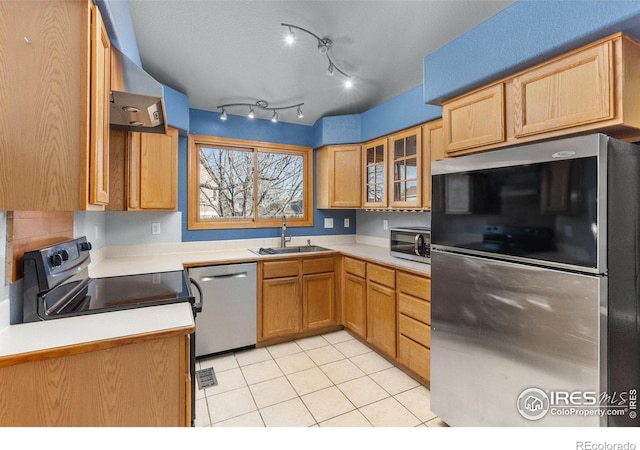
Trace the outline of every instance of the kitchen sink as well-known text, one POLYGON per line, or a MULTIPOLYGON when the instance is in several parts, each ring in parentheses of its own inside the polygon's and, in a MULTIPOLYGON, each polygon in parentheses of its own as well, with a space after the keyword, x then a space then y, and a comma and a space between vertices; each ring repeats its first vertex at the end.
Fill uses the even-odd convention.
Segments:
POLYGON ((312 245, 308 245, 304 246, 277 247, 254 249, 250 250, 254 253, 260 255, 271 255, 288 254, 305 253, 309 253, 325 251, 331 251, 331 249, 325 248, 320 246, 312 245))

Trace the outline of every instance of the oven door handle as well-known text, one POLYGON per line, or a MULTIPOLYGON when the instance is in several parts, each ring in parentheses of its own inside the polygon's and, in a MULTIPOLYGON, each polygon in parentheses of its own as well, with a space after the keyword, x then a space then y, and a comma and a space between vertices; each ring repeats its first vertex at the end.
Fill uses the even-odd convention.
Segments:
POLYGON ((195 286, 199 294, 200 299, 200 303, 194 303, 193 307, 195 313, 199 313, 202 312, 203 306, 203 292, 201 286, 193 279, 195 278, 190 277, 189 279, 191 284, 195 286))

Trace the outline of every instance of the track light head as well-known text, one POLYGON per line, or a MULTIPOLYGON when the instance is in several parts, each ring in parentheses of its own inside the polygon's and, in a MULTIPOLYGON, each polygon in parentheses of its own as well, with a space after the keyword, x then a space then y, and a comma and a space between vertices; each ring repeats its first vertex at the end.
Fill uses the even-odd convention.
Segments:
POLYGON ((352 84, 350 80, 351 76, 334 64, 329 53, 334 45, 331 39, 327 38, 323 38, 308 30, 292 24, 286 23, 281 23, 281 26, 288 28, 288 34, 285 39, 287 43, 291 44, 293 41, 293 33, 292 29, 294 28, 312 36, 317 40, 317 48, 320 54, 325 55, 330 63, 326 75, 333 76, 336 71, 346 78, 345 87, 350 88, 352 84))
POLYGON ((334 66, 332 62, 330 62, 330 64, 327 70, 327 75, 330 76, 334 76, 335 72, 334 71, 334 66))
POLYGON ((289 26, 287 35, 285 37, 285 41, 288 45, 292 45, 295 41, 295 36, 291 28, 289 26))
POLYGON ((219 105, 216 107, 221 110, 220 119, 224 121, 227 120, 227 114, 226 109, 232 107, 242 107, 250 109, 247 115, 249 119, 255 119, 255 110, 262 111, 271 111, 272 113, 271 122, 278 123, 278 112, 282 110, 287 110, 296 108, 298 118, 304 118, 301 108, 305 103, 300 103, 278 107, 271 107, 268 102, 264 100, 259 100, 254 103, 231 103, 219 105))
POLYGON ((318 49, 321 54, 325 54, 332 48, 333 44, 333 43, 330 39, 326 38, 319 40, 318 41, 318 49))

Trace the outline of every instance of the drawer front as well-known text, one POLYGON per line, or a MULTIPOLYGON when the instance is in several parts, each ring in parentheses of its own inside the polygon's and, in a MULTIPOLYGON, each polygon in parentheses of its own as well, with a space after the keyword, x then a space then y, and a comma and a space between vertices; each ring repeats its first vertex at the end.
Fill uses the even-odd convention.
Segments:
POLYGON ((430 347, 430 326, 413 319, 402 314, 400 314, 398 323, 400 335, 407 337, 427 347, 430 347))
POLYGON ((350 273, 354 275, 362 278, 366 278, 366 262, 347 257, 345 257, 343 261, 344 261, 344 268, 345 272, 350 273))
POLYGON ((399 291, 424 300, 430 300, 431 298, 430 292, 431 286, 431 280, 425 276, 423 277, 418 276, 402 272, 398 272, 397 276, 398 288, 399 291))
POLYGON ((334 257, 325 257, 319 258, 307 259, 303 260, 303 274, 310 274, 332 272, 334 271, 334 257))
POLYGON ((446 152, 451 153, 485 145, 503 142, 505 138, 504 103, 504 84, 497 84, 453 100, 443 105, 443 120, 446 152))
POLYGON ((427 348, 401 335, 400 335, 398 343, 398 361, 425 379, 430 381, 430 350, 427 348))
POLYGON ((400 293, 399 292, 398 297, 399 302, 398 305, 400 313, 426 324, 430 324, 430 320, 431 306, 430 302, 400 293))
POLYGON ((300 275, 300 267, 299 260, 276 261, 263 262, 263 279, 277 278, 288 277, 295 277, 300 275))
POLYGON ((395 271, 391 269, 386 268, 372 264, 367 264, 368 279, 376 283, 390 288, 395 289, 395 271))
POLYGON ((562 58, 538 68, 527 72, 514 79, 515 136, 520 137, 584 124, 614 118, 613 95, 613 57, 612 42, 608 41, 601 44, 562 58))

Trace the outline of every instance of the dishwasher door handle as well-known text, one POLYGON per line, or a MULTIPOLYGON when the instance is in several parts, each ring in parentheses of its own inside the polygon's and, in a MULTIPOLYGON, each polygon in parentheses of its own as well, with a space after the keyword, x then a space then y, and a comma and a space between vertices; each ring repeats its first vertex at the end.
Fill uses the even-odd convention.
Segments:
POLYGON ((191 284, 195 286, 199 294, 200 299, 200 303, 194 303, 193 308, 195 313, 197 313, 202 312, 203 306, 203 300, 204 298, 202 289, 198 282, 191 277, 189 279, 191 284))
POLYGON ((247 272, 240 272, 242 273, 225 274, 210 276, 205 276, 200 278, 201 283, 202 282, 213 281, 219 279, 240 278, 245 278, 248 276, 247 272))

